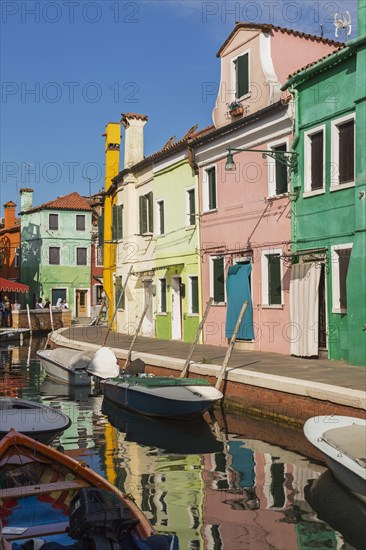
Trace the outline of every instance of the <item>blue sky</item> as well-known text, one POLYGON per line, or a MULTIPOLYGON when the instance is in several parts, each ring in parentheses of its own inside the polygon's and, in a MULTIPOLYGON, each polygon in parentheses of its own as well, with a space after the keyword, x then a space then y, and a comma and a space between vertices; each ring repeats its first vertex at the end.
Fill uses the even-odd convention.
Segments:
POLYGON ((235 25, 235 21, 267 22, 319 35, 322 23, 325 37, 334 38, 333 14, 350 10, 352 17, 352 37, 356 37, 357 17, 357 0, 344 0, 339 2, 305 0, 294 2, 282 0, 232 1, 106 0, 101 1, 71 0, 1 1, 1 173, 0 206, 10 199, 19 204, 19 188, 33 187, 35 205, 77 190, 81 195, 99 191, 104 186, 104 142, 102 136, 107 121, 119 122, 122 112, 136 112, 148 115, 149 121, 145 128, 145 156, 153 153, 175 134, 179 140, 194 123, 202 128, 212 123, 211 113, 215 102, 215 95, 204 92, 219 85, 220 64, 215 54, 235 25))

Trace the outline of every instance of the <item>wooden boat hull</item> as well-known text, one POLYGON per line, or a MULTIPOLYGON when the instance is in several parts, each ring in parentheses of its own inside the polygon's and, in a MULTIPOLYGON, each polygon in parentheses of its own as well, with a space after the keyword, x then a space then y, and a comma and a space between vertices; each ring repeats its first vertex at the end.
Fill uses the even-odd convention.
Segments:
POLYGON ((50 443, 56 436, 60 434, 70 426, 71 422, 70 418, 60 411, 33 401, 23 399, 2 397, 0 400, 0 438, 7 434, 13 428, 17 431, 44 443, 50 443))
POLYGON ((37 356, 40 361, 43 368, 48 376, 53 379, 67 384, 78 386, 91 386, 92 378, 84 368, 71 368, 67 365, 53 359, 52 351, 43 350, 41 351, 37 351, 37 356))
MULTIPOLYGON (((148 387, 140 386, 134 383, 133 377, 130 380, 126 377, 126 381, 108 380, 100 382, 100 384, 104 397, 112 401, 118 405, 147 416, 151 416, 174 419, 184 419, 193 418, 201 415, 208 410, 213 407, 216 402, 222 398, 222 394, 212 386, 206 385, 195 385, 195 380, 190 378, 186 385, 172 386, 164 386, 148 387)), ((153 377, 158 382, 160 379, 164 384, 165 377, 153 377)))
POLYGON ((4 537, 10 541, 38 537, 48 540, 58 534, 71 540, 68 544, 76 541, 67 535, 67 529, 69 525, 70 503, 72 499, 83 488, 96 488, 110 492, 125 506, 130 510, 132 518, 139 521, 133 532, 142 539, 153 533, 152 526, 139 508, 122 494, 119 490, 98 474, 81 463, 56 450, 12 430, 0 441, 0 516, 2 520, 4 537), (21 524, 17 523, 20 517, 21 524))
POLYGON ((343 452, 327 443, 323 438, 324 433, 334 428, 346 428, 353 424, 362 426, 364 429, 364 443, 366 436, 366 421, 359 418, 332 415, 330 416, 321 416, 312 418, 307 421, 304 426, 304 433, 307 438, 318 450, 322 452, 325 461, 333 473, 336 479, 346 487, 358 498, 366 504, 366 468, 362 466, 343 452))

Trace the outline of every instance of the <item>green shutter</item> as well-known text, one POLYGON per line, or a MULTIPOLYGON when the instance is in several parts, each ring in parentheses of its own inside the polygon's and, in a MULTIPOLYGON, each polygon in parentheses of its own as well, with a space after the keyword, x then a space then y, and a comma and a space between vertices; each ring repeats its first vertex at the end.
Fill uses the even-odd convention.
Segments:
POLYGON ((198 277, 191 277, 191 289, 192 303, 191 305, 192 309, 191 313, 197 314, 199 313, 198 302, 198 277))
POLYGON ((225 302, 224 276, 224 258, 215 258, 213 261, 213 292, 214 296, 213 297, 215 302, 225 302))
POLYGON ((269 304, 272 305, 277 304, 281 304, 281 277, 280 258, 280 254, 272 254, 267 256, 268 260, 268 273, 269 295, 269 304))
POLYGON ((119 240, 123 238, 123 205, 121 205, 116 208, 116 239, 119 240))
POLYGON ((167 310, 166 289, 166 279, 162 279, 160 280, 161 288, 161 312, 166 314, 167 310))
POLYGON ((147 231, 147 204, 146 197, 144 196, 140 196, 139 199, 139 210, 140 230, 140 234, 145 234, 147 231))
POLYGON ((122 281, 122 276, 116 276, 115 281, 115 310, 118 306, 119 309, 125 309, 125 298, 124 293, 121 298, 121 293, 123 292, 122 281))
MULTIPOLYGON (((275 162, 276 194, 287 193, 288 189, 288 177, 287 166, 282 163, 276 158, 275 162)), ((284 144, 274 148, 274 151, 281 153, 286 151, 286 145, 284 144)))
POLYGON ((236 73, 237 87, 236 89, 237 93, 237 97, 240 98, 246 95, 249 91, 249 55, 245 54, 237 58, 236 63, 236 73))
POLYGON ((216 196, 216 172, 215 168, 210 168, 207 172, 208 177, 209 205, 209 210, 211 210, 216 209, 217 205, 216 196))
POLYGON ((190 190, 189 193, 189 225, 195 225, 195 192, 194 190, 190 190))
POLYGON ((98 217, 98 244, 99 246, 103 246, 104 242, 104 214, 102 214, 102 215, 98 217))
POLYGON ((153 194, 154 193, 150 192, 146 195, 147 202, 148 204, 148 231, 151 233, 153 233, 153 194))

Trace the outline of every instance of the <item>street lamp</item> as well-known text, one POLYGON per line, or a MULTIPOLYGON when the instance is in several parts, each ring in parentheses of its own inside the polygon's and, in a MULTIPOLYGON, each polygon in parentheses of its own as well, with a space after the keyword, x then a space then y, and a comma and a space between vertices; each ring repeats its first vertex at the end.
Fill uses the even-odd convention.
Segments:
POLYGON ((291 151, 262 150, 246 148, 235 148, 229 147, 228 149, 227 158, 225 166, 225 171, 236 171, 236 166, 235 162, 233 158, 233 151, 236 152, 244 151, 251 152, 257 152, 262 154, 262 157, 264 160, 267 156, 272 158, 294 171, 297 171, 298 165, 298 153, 291 151))

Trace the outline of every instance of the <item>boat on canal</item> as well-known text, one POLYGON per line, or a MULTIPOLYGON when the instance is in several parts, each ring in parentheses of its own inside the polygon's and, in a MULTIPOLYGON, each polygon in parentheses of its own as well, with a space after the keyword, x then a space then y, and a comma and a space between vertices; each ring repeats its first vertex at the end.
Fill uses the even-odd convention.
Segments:
POLYGON ((176 419, 185 419, 194 418, 201 415, 210 409, 222 398, 223 394, 206 380, 193 378, 181 378, 154 376, 134 376, 127 375, 116 378, 100 381, 100 388, 105 398, 124 408, 149 416, 176 419))
POLYGON ((47 375, 53 379, 68 384, 83 386, 90 386, 93 380, 94 375, 100 378, 112 378, 118 376, 120 372, 116 356, 110 348, 106 347, 102 347, 96 351, 83 351, 60 347, 52 350, 37 350, 37 356, 47 375))
POLYGON ((4 397, 0 397, 0 438, 7 434, 12 427, 17 431, 44 443, 49 443, 69 427, 71 423, 70 418, 59 410, 53 408, 37 402, 20 398, 4 397))
POLYGON ((132 499, 128 498, 101 476, 78 461, 56 450, 15 431, 11 430, 0 442, 0 516, 3 526, 2 535, 9 542, 19 541, 24 542, 29 539, 40 538, 47 542, 53 541, 66 546, 79 542, 86 548, 103 548, 103 550, 118 550, 124 548, 156 548, 178 550, 178 542, 175 536, 156 534, 148 520, 132 499))
POLYGON ((366 420, 358 418, 345 416, 330 415, 328 416, 319 416, 308 419, 304 426, 304 433, 307 439, 323 454, 325 461, 333 473, 335 478, 358 498, 366 504, 366 420))

